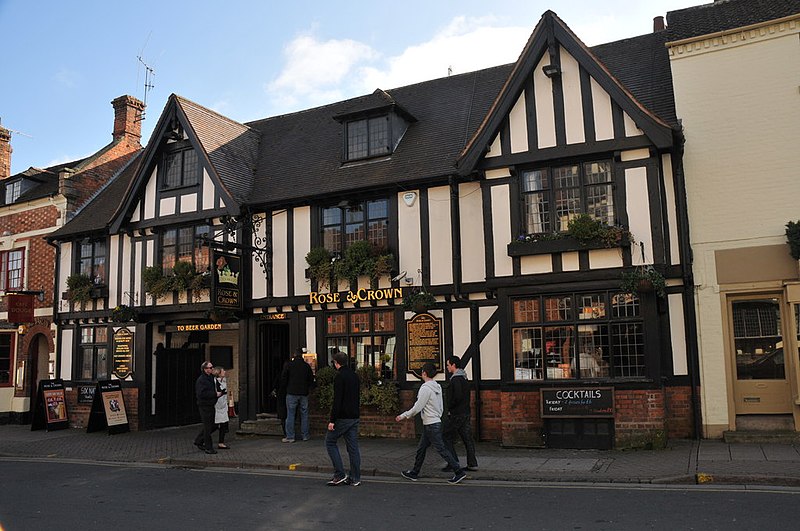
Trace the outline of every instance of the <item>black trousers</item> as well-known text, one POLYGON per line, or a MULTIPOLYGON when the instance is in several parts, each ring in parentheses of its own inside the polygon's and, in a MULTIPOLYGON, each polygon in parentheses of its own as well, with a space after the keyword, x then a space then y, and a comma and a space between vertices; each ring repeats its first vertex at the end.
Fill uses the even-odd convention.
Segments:
POLYGON ((455 439, 457 435, 461 438, 466 450, 466 456, 467 466, 476 468, 478 465, 475 453, 475 446, 472 438, 470 418, 469 414, 461 415, 454 415, 450 414, 446 420, 443 436, 444 442, 447 448, 458 461, 458 457, 454 447, 455 439))
POLYGON ((203 428, 195 439, 195 444, 201 444, 208 450, 213 448, 211 435, 215 428, 215 404, 209 405, 198 405, 198 409, 200 414, 203 425, 203 428))

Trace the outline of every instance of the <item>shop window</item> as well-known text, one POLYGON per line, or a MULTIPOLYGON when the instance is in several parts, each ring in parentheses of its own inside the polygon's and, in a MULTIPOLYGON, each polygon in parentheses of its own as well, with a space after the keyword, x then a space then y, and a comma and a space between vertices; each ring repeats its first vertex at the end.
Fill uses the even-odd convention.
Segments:
POLYGON ((345 160, 348 161, 390 154, 390 137, 389 114, 376 117, 350 121, 345 124, 346 134, 346 149, 345 160))
POLYGON ((384 249, 388 248, 388 199, 383 199, 358 202, 350 202, 345 206, 335 206, 322 209, 322 239, 323 245, 329 252, 341 252, 355 241, 367 240, 377 248, 384 249))
POLYGON ((768 299, 737 301, 732 303, 732 316, 734 335, 734 346, 736 354, 737 379, 743 380, 754 379, 785 379, 784 343, 782 338, 780 305, 778 299, 770 298, 768 299))
POLYGON ((328 364, 332 366, 332 355, 338 350, 348 354, 350 361, 351 367, 373 366, 383 378, 395 378, 395 350, 396 344, 394 314, 394 310, 370 310, 368 311, 344 312, 329 313, 327 317, 326 340, 328 364))
POLYGON ((79 243, 77 259, 77 267, 78 273, 88 276, 95 285, 105 285, 107 280, 106 277, 106 239, 99 239, 97 240, 85 240, 79 243))
POLYGON ((199 273, 209 270, 210 260, 210 251, 208 245, 202 245, 209 237, 210 230, 208 226, 191 226, 169 229, 165 230, 162 235, 162 268, 165 274, 171 273, 174 266, 177 262, 187 262, 192 264, 199 273))
POLYGON ((11 385, 11 374, 13 357, 14 335, 9 333, 0 333, 0 387, 11 385))
POLYGON ((162 189, 171 189, 198 184, 199 180, 200 168, 196 151, 193 149, 182 149, 165 153, 162 163, 160 167, 162 189))
POLYGON ((0 252, 0 291, 13 291, 23 289, 24 275, 24 249, 13 250, 0 252))
POLYGON ((107 327, 103 326, 86 326, 79 329, 79 342, 76 373, 79 380, 84 381, 95 381, 108 379, 109 375, 109 369, 107 331, 107 327))
POLYGON ((570 220, 582 214, 587 214, 610 225, 614 225, 613 183, 612 164, 609 160, 576 164, 523 171, 521 175, 521 190, 523 211, 521 233, 531 235, 566 231, 570 220))
POLYGON ((645 377, 644 338, 638 299, 634 295, 609 292, 592 293, 520 298, 512 300, 512 337, 514 352, 515 380, 552 380, 645 377))

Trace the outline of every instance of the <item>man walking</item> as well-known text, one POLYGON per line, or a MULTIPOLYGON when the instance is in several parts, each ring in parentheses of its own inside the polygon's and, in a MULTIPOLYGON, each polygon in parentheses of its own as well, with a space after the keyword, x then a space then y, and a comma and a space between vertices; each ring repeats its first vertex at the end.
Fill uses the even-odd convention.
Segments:
POLYGON ((194 443, 197 447, 209 454, 216 454, 217 452, 213 447, 211 435, 215 428, 215 404, 222 393, 217 391, 214 377, 212 374, 213 366, 209 361, 204 361, 201 365, 201 375, 197 378, 195 387, 197 404, 203 425, 203 428, 196 437, 194 443))
MULTIPOLYGON (((464 370, 460 368, 461 362, 459 356, 451 355, 446 359, 446 369, 450 375, 450 384, 447 395, 448 415, 443 434, 444 441, 447 448, 458 461, 458 457, 454 446, 456 435, 460 437, 465 447, 467 465, 466 470, 475 470, 478 466, 475 451, 475 447, 471 432, 470 415, 470 387, 464 370)), ((451 471, 448 464, 442 471, 451 471)))
POLYGON ((286 435, 281 442, 292 443, 296 441, 295 432, 296 412, 299 404, 301 416, 301 424, 302 440, 307 442, 310 438, 308 412, 308 395, 314 380, 313 371, 303 358, 303 348, 298 348, 295 352, 293 358, 283 371, 281 378, 285 385, 287 394, 286 399, 287 412, 286 429, 286 435))
POLYGON ((417 400, 412 408, 396 417, 398 422, 412 417, 420 412, 424 429, 417 448, 414 466, 411 470, 400 472, 403 477, 412 481, 417 481, 426 455, 427 448, 432 445, 445 460, 454 473, 447 483, 456 484, 462 481, 466 476, 453 454, 445 447, 442 437, 442 425, 441 418, 443 410, 442 391, 441 387, 433 378, 437 372, 434 363, 427 362, 422 366, 422 378, 424 382, 419 391, 417 400))
POLYGON ((333 363, 337 372, 333 384, 333 403, 325 441, 326 447, 334 469, 334 476, 326 485, 334 486, 344 483, 354 486, 359 486, 361 482, 360 475, 360 455, 358 443, 360 390, 358 377, 347 365, 348 359, 345 353, 338 351, 333 354, 333 363), (343 463, 338 447, 337 442, 340 437, 344 437, 349 459, 350 467, 349 475, 344 473, 343 463))

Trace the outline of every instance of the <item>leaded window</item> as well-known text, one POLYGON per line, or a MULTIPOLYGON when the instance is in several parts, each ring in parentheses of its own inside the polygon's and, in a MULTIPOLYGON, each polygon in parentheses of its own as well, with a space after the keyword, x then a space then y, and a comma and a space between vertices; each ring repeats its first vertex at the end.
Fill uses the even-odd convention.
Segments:
POLYGON ((351 367, 373 366, 383 378, 394 378, 396 373, 395 352, 396 343, 394 310, 369 310, 367 311, 341 312, 329 313, 327 317, 326 338, 328 365, 332 365, 332 356, 337 350, 346 353, 350 360, 351 367))
POLYGON ((389 115, 346 122, 346 160, 354 160, 388 154, 390 150, 390 138, 389 115))
POLYGON ((165 274, 169 274, 177 262, 190 262, 199 273, 209 270, 210 260, 210 253, 208 245, 203 245, 209 236, 210 230, 208 226, 189 226, 164 230, 162 237, 162 268, 165 274))
POLYGON ((341 252, 355 241, 366 240, 378 248, 384 249, 388 247, 388 199, 379 199, 357 203, 351 202, 345 207, 336 206, 322 209, 322 239, 323 245, 329 252, 341 252))
POLYGON ((83 381, 95 381, 108 379, 109 375, 109 369, 107 327, 103 326, 84 326, 79 329, 79 346, 77 360, 78 365, 77 370, 78 378, 83 381))
POLYGON ((181 150, 167 152, 164 156, 163 163, 161 168, 162 176, 161 180, 163 189, 170 189, 197 184, 199 182, 200 168, 196 151, 193 149, 185 149, 181 150))
POLYGON ((88 276, 95 285, 105 285, 107 280, 106 273, 106 243, 105 239, 99 239, 97 240, 85 240, 79 243, 78 249, 77 264, 78 273, 88 276))

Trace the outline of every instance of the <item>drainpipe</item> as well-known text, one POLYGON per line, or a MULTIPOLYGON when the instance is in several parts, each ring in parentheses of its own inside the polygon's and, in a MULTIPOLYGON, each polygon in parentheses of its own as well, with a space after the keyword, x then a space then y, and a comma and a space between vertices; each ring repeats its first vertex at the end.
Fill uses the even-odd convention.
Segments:
POLYGON ((475 413, 476 417, 475 428, 475 436, 477 442, 481 440, 481 409, 482 401, 480 393, 481 373, 480 351, 479 344, 475 343, 480 333, 478 310, 478 304, 463 295, 461 289, 461 267, 462 263, 461 252, 460 219, 458 183, 452 174, 448 179, 450 190, 450 207, 453 241, 453 273, 454 295, 455 300, 469 305, 470 315, 471 358, 473 369, 473 379, 475 390, 475 413))
MULTIPOLYGON (((52 321, 54 325, 58 314, 60 296, 57 291, 58 290, 60 274, 60 246, 50 239, 44 238, 44 241, 55 249, 55 278, 52 289, 53 299, 53 317, 52 321)), ((54 342, 55 346, 55 379, 60 378, 62 357, 61 354, 61 328, 57 325, 57 335, 54 342)))

